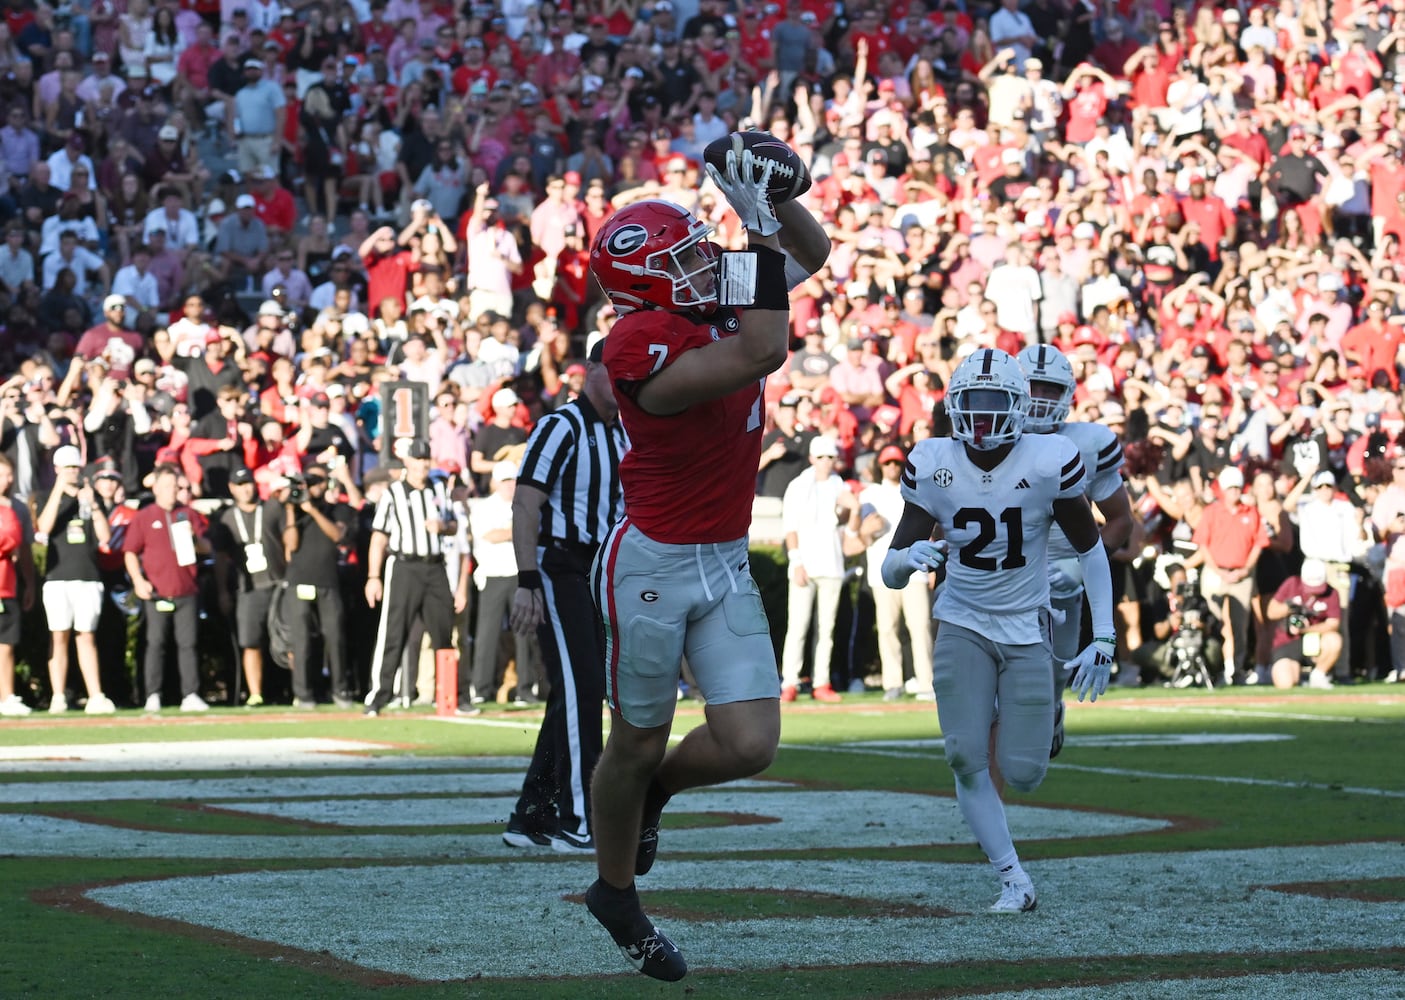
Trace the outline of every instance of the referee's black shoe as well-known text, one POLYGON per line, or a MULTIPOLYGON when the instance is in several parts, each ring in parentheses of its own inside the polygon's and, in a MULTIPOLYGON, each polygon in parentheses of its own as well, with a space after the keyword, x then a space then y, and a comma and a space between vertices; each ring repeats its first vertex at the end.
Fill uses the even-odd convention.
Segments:
POLYGON ((679 981, 687 975, 687 965, 679 950, 643 913, 635 889, 619 890, 599 879, 586 891, 585 900, 590 912, 610 934, 624 956, 636 970, 652 978, 670 982, 679 981))

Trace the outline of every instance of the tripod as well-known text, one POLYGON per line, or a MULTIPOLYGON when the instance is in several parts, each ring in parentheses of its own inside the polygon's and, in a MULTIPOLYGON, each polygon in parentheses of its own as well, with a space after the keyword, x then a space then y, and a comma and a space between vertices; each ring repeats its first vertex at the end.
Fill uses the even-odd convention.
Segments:
POLYGON ((1170 666, 1172 675, 1169 685, 1174 688, 1184 688, 1202 684, 1207 690, 1214 690, 1213 674, 1205 656, 1205 635, 1197 628, 1183 628, 1171 638, 1170 666))

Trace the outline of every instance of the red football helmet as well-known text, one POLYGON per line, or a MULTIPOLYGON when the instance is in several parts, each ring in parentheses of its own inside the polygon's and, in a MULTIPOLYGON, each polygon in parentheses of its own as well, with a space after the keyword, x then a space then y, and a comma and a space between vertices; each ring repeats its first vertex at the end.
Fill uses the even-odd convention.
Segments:
POLYGON ((717 255, 715 246, 706 240, 708 227, 679 205, 663 200, 646 200, 629 205, 610 217, 598 232, 591 251, 590 269, 620 315, 639 308, 658 307, 671 310, 710 306, 717 301, 715 270, 717 255), (688 254, 696 246, 697 254, 688 254))

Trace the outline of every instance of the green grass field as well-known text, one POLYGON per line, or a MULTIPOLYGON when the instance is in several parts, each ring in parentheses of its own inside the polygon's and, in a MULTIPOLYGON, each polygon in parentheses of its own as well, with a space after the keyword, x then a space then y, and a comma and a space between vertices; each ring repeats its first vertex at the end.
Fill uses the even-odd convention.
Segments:
MULTIPOLYGON (((639 884, 646 906, 689 957, 690 976, 672 987, 633 975, 579 901, 594 872, 589 859, 513 851, 499 841, 541 713, 504 711, 465 721, 404 712, 373 720, 337 712, 215 711, 206 716, 33 717, 0 726, 0 998, 478 998, 799 997, 816 1000, 868 997, 1405 997, 1405 692, 1377 684, 1328 692, 1120 692, 1068 711, 1069 742, 1037 794, 1010 797, 1011 830, 1041 896, 1037 912, 1013 918, 986 914, 999 886, 956 811, 933 706, 849 697, 841 706, 788 705, 780 757, 760 780, 678 796, 665 819, 658 867, 639 884)), ((700 721, 700 708, 683 704, 678 732, 700 721)))

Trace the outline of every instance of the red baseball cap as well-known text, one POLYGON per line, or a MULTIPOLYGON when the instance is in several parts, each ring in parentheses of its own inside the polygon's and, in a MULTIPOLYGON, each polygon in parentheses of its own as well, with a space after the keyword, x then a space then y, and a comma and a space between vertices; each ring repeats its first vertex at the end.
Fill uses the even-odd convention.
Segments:
POLYGON ((880 466, 891 462, 906 463, 906 455, 901 447, 894 445, 888 445, 880 451, 877 462, 880 466))
POLYGON ((901 412, 898 407, 889 404, 885 404, 874 409, 871 415, 872 422, 888 427, 895 427, 901 419, 901 412))

